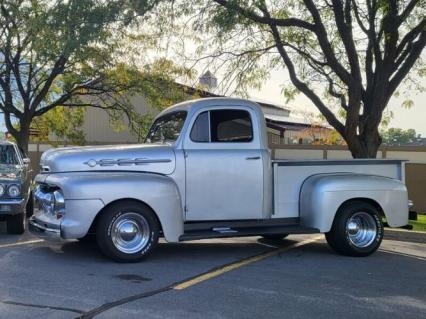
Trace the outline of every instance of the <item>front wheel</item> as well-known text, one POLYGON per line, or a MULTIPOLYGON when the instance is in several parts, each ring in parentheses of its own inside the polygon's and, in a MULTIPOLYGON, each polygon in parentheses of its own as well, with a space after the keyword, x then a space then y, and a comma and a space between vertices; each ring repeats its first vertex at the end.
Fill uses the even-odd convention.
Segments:
POLYGON ((6 223, 7 233, 10 234, 14 234, 19 235, 24 233, 25 231, 26 226, 25 221, 25 213, 23 212, 16 215, 9 216, 7 219, 6 223))
POLYGON ((151 252, 158 242, 159 234, 159 225, 153 212, 147 207, 137 202, 131 201, 122 201, 107 208, 102 214, 96 229, 96 237, 99 248, 105 255, 119 262, 136 262, 141 260, 151 252))
POLYGON ((328 244, 339 254, 350 256, 367 256, 376 251, 379 247, 383 238, 384 231, 380 216, 377 208, 370 204, 362 201, 357 201, 344 206, 337 212, 330 232, 325 234, 328 244))

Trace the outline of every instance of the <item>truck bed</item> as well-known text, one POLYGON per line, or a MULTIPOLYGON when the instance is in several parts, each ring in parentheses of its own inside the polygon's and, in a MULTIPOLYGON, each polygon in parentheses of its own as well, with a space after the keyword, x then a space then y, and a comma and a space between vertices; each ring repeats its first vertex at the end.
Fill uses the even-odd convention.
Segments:
POLYGON ((401 160, 373 159, 358 159, 354 160, 272 160, 274 189, 273 194, 273 211, 272 218, 284 218, 299 217, 299 193, 304 181, 310 176, 320 174, 353 173, 388 177, 404 181, 405 177, 405 161, 401 160))

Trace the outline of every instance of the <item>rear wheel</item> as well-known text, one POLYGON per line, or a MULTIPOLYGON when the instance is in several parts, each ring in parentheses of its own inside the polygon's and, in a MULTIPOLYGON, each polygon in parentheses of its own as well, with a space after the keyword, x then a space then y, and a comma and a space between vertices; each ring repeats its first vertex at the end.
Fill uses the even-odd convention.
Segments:
POLYGON ((107 208, 102 214, 96 229, 96 237, 99 248, 105 255, 119 262, 136 262, 147 256, 157 244, 159 236, 159 225, 153 212, 146 206, 134 201, 121 201, 107 208))
POLYGON ((329 245, 339 254, 350 256, 367 256, 376 251, 379 247, 383 238, 383 227, 379 213, 376 207, 368 203, 360 201, 356 201, 342 207, 336 215, 330 232, 326 233, 326 239, 329 245))
POLYGON ((285 238, 290 234, 264 234, 260 236, 264 238, 266 239, 273 240, 280 240, 285 238))
POLYGON ((9 216, 7 219, 6 223, 7 233, 10 234, 17 234, 19 235, 24 233, 25 231, 25 214, 23 211, 22 213, 15 215, 9 216))

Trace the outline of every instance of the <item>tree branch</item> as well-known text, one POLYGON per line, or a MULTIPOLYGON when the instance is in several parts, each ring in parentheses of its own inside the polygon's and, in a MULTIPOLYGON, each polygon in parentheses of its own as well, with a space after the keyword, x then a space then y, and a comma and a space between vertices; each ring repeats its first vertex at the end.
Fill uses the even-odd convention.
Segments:
POLYGON ((282 41, 276 26, 272 24, 270 27, 279 52, 284 62, 288 69, 291 81, 295 87, 307 96, 314 104, 325 117, 330 124, 343 136, 345 136, 345 131, 344 126, 336 117, 325 105, 321 100, 315 93, 314 91, 309 88, 307 84, 301 81, 298 77, 296 73, 294 65, 288 55, 282 43, 282 41))
POLYGON ((317 8, 312 0, 304 0, 305 5, 311 14, 313 18, 315 25, 315 31, 314 31, 317 36, 318 42, 330 66, 341 80, 348 85, 350 85, 353 79, 351 75, 342 65, 337 59, 330 42, 329 42, 326 30, 321 18, 321 17, 317 8))
POLYGON ((277 26, 284 27, 297 27, 306 29, 314 32, 314 25, 306 21, 295 18, 277 19, 270 17, 261 16, 236 4, 236 3, 223 0, 213 0, 218 4, 229 9, 234 10, 245 17, 253 21, 263 24, 268 25, 273 24, 277 26))
POLYGON ((398 26, 400 26, 407 18, 414 9, 415 7, 419 2, 419 0, 411 0, 408 4, 404 10, 398 17, 398 26))
POLYGON ((358 54, 356 50, 353 38, 352 30, 351 5, 350 0, 346 0, 344 9, 341 0, 333 0, 333 10, 335 17, 337 28, 341 39, 344 45, 350 66, 352 75, 358 83, 357 82, 359 89, 362 85, 361 80, 361 72, 358 58, 358 54))
POLYGON ((426 45, 426 30, 423 30, 420 37, 416 42, 414 42, 410 53, 397 71, 391 79, 390 78, 387 95, 391 96, 404 78, 405 78, 419 57, 426 45))
MULTIPOLYGON (((99 79, 95 79, 83 84, 78 85, 74 85, 73 89, 72 89, 68 92, 64 94, 46 106, 34 111, 34 116, 40 116, 58 106, 63 106, 65 102, 69 100, 73 97, 79 95, 85 95, 85 93, 77 93, 80 91, 94 89, 93 86, 97 84, 102 80, 99 79)), ((87 93, 87 95, 96 95, 92 93, 91 94, 87 93)), ((103 94, 107 91, 102 91, 103 94)))
POLYGON ((37 94, 31 104, 30 108, 31 112, 35 112, 37 107, 40 103, 45 97, 49 90, 53 82, 58 75, 61 74, 64 68, 67 58, 61 55, 55 63, 48 77, 39 93, 37 94))

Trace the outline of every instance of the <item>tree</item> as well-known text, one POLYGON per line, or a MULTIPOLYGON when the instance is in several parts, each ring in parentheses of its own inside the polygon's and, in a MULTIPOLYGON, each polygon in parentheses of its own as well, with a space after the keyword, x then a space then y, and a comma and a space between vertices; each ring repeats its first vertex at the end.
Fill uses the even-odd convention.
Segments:
POLYGON ((84 121, 85 109, 84 107, 78 108, 69 108, 61 106, 52 109, 41 116, 34 118, 31 124, 31 129, 35 130, 38 134, 31 138, 31 142, 40 142, 56 144, 57 142, 52 143, 51 136, 52 135, 56 136, 62 144, 63 143, 75 145, 83 145, 85 142, 84 132, 80 128, 84 121))
POLYGON ((399 145, 403 145, 410 144, 416 141, 417 138, 420 138, 420 135, 417 135, 416 131, 413 129, 404 130, 400 128, 390 128, 386 130, 382 130, 381 134, 383 138, 383 143, 386 145, 392 145, 390 146, 399 145))
POLYGON ((27 150, 31 124, 33 120, 60 106, 70 108, 86 106, 118 111, 127 113, 131 112, 126 96, 141 89, 140 83, 147 78, 144 73, 138 71, 124 63, 120 49, 121 41, 126 38, 128 29, 133 25, 141 21, 142 17, 157 4, 158 0, 129 1, 74 0, 66 1, 52 1, 0 0, 0 109, 4 114, 6 127, 22 149, 27 150))
MULTIPOLYGON (((200 46, 200 51, 213 50, 202 58, 218 59, 221 66, 227 64, 225 79, 235 80, 242 86, 258 86, 271 70, 280 65, 285 66, 294 89, 286 89, 284 93, 290 97, 299 92, 303 93, 317 108, 326 119, 346 141, 354 158, 374 158, 382 141, 379 131, 380 122, 390 99, 404 80, 408 81, 416 76, 423 76, 426 72, 420 56, 426 44, 426 0, 287 0, 254 0, 250 1, 234 0, 200 0, 190 8, 200 13, 191 25, 198 32, 204 31, 214 34, 200 46), (419 72, 409 74, 411 70, 419 72)), ((189 17, 190 9, 185 8, 189 17)))

